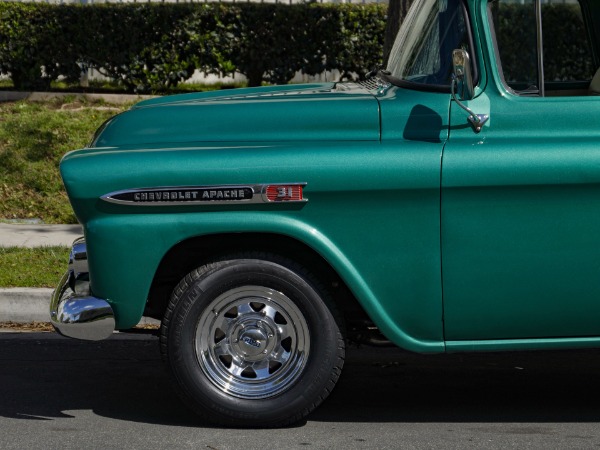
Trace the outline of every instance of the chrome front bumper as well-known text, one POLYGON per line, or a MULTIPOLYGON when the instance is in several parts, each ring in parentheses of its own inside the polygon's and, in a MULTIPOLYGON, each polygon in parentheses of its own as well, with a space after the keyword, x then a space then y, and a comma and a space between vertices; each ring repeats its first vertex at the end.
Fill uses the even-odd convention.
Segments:
POLYGON ((60 334, 69 337, 86 340, 100 340, 108 338, 115 329, 115 322, 113 310, 107 301, 90 295, 86 245, 84 238, 79 238, 74 242, 71 250, 68 271, 64 274, 52 296, 50 307, 50 318, 53 325, 60 334))

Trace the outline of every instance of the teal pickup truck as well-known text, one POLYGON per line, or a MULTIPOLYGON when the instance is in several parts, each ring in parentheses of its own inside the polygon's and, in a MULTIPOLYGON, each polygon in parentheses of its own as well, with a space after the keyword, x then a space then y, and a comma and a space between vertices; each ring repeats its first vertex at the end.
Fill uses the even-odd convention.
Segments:
POLYGON ((232 426, 269 427, 294 423, 313 411, 331 392, 341 372, 347 340, 377 345, 392 343, 407 350, 422 353, 600 347, 600 2, 589 0, 416 0, 401 27, 386 67, 364 81, 264 87, 166 97, 144 101, 103 124, 87 147, 67 154, 60 165, 63 182, 86 237, 74 242, 69 268, 52 297, 50 315, 60 334, 81 339, 105 339, 115 330, 133 328, 143 315, 161 320, 160 348, 181 396, 202 418, 232 426))

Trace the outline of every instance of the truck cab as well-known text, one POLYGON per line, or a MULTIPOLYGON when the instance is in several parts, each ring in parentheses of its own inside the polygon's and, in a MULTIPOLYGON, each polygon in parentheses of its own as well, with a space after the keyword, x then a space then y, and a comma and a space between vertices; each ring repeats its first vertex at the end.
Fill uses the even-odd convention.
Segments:
POLYGON ((341 374, 347 340, 376 344, 386 341, 410 351, 428 353, 600 347, 600 71, 600 3, 589 0, 415 0, 403 23, 385 68, 363 81, 263 87, 173 96, 143 101, 103 124, 87 147, 67 154, 60 165, 63 182, 86 237, 74 243, 69 268, 52 297, 50 312, 55 328, 64 335, 82 339, 102 339, 135 325, 144 314, 161 320, 160 349, 183 400, 204 419, 232 426, 283 426, 304 418, 326 398, 341 374))

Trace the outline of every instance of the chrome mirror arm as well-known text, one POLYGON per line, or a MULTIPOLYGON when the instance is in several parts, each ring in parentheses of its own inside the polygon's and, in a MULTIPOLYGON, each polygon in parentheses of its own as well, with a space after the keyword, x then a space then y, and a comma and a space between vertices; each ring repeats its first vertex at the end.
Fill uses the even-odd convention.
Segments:
POLYGON ((473 127, 475 132, 478 133, 480 132, 483 126, 489 119, 489 115, 485 114, 477 114, 461 102, 457 97, 455 91, 455 87, 458 82, 458 77, 454 74, 452 74, 451 90, 451 94, 454 101, 465 111, 469 114, 468 120, 473 127))

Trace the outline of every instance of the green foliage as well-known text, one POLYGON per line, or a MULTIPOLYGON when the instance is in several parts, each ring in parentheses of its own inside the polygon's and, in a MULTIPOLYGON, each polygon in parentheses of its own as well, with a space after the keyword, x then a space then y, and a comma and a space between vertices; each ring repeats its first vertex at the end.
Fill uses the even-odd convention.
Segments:
POLYGON ((72 6, 74 10, 85 13, 81 19, 85 26, 77 29, 85 31, 85 36, 80 37, 83 42, 79 55, 79 61, 88 67, 94 68, 109 77, 120 81, 129 91, 144 92, 174 86, 191 77, 197 68, 210 72, 215 70, 217 62, 213 40, 216 34, 217 19, 216 8, 211 5, 173 4, 103 4, 91 6, 72 6))
POLYGON ((10 73, 15 86, 21 89, 43 89, 48 87, 51 81, 61 75, 69 78, 78 77, 80 70, 71 54, 73 44, 70 39, 68 21, 62 16, 63 8, 59 6, 52 6, 45 4, 19 3, 10 3, 0 2, 0 73, 5 74, 10 73))
POLYGON ((329 63, 329 69, 337 68, 342 74, 342 78, 352 78, 354 73, 362 79, 376 66, 380 66, 382 62, 384 39, 386 7, 381 5, 361 5, 343 4, 336 8, 340 18, 340 31, 337 35, 337 39, 332 36, 336 47, 332 53, 332 59, 329 63))
POLYGON ((240 72, 247 76, 249 85, 254 86, 260 85, 263 80, 277 84, 285 83, 291 79, 297 71, 301 69, 306 39, 303 35, 307 25, 304 15, 306 8, 279 4, 265 4, 247 3, 249 4, 233 5, 225 10, 223 18, 225 38, 224 57, 240 72))
POLYGON ((40 3, 0 2, 0 74, 10 74, 16 89, 45 89, 60 76, 76 81, 82 67, 94 68, 121 83, 129 91, 141 92, 160 91, 190 78, 196 69, 209 73, 230 73, 237 71, 246 75, 250 85, 258 85, 262 82, 287 83, 298 70, 311 75, 337 68, 346 78, 354 76, 362 77, 375 65, 381 62, 386 7, 375 5, 333 5, 310 3, 292 5, 243 3, 175 4, 147 3, 76 5, 52 5, 40 3))

